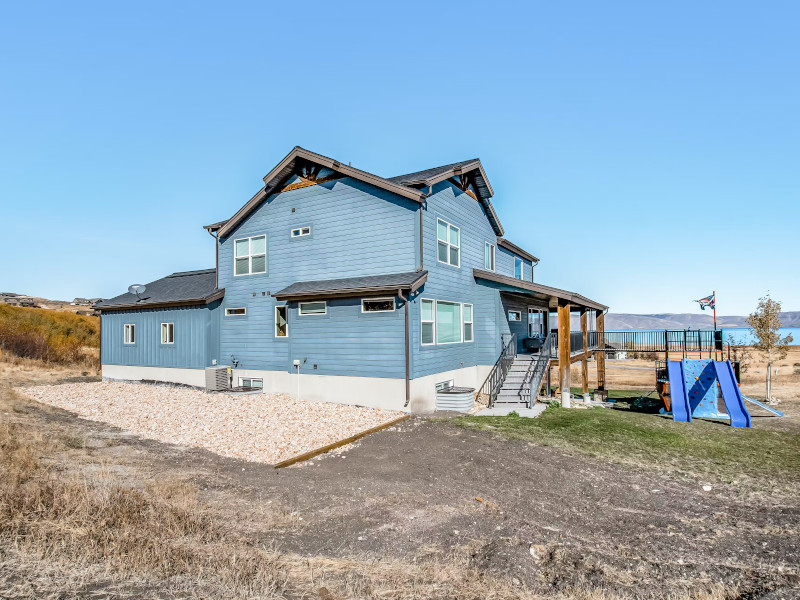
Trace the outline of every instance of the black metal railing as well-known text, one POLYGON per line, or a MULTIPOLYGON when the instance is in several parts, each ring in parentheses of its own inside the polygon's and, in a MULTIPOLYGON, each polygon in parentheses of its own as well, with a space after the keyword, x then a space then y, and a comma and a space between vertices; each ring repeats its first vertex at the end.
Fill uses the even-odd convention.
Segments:
MULTIPOLYGON (((575 332, 570 332, 570 355, 580 354, 584 352, 583 333, 579 331, 575 332)), ((601 341, 597 331, 589 331, 587 334, 587 345, 589 351, 598 348, 600 341, 601 341)), ((551 332, 553 339, 554 357, 557 352, 558 346, 558 340, 556 332, 551 332)))
POLYGON ((707 354, 712 358, 714 351, 722 351, 722 340, 720 330, 648 330, 646 331, 630 331, 608 332, 589 332, 590 339, 594 333, 595 341, 594 348, 607 352, 627 351, 634 352, 659 352, 680 353, 684 357, 688 355, 707 354))
POLYGON ((488 406, 492 407, 502 386, 517 353, 517 337, 515 333, 508 336, 502 336, 503 345, 500 356, 481 387, 481 394, 488 397, 488 406))
POLYGON ((523 384, 523 391, 527 391, 528 397, 528 408, 532 408, 535 402, 544 377, 549 366, 556 352, 555 336, 552 332, 547 335, 537 356, 531 363, 526 373, 523 384))

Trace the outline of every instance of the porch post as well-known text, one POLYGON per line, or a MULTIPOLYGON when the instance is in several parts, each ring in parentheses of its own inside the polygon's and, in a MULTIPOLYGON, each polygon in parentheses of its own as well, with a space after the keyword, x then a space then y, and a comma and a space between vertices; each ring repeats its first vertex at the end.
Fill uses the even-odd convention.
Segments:
POLYGON ((596 353, 597 385, 596 392, 601 392, 601 395, 605 397, 606 393, 605 388, 606 384, 605 353, 602 349, 604 342, 604 312, 600 311, 596 314, 596 328, 601 351, 597 352, 596 353))
POLYGON ((571 404, 570 393, 571 382, 570 377, 570 304, 565 304, 558 307, 558 335, 559 349, 558 353, 559 357, 559 381, 561 393, 561 402, 563 407, 570 408, 571 404))
POLYGON ((584 401, 589 401, 590 399, 588 381, 588 309, 582 306, 580 313, 580 321, 583 344, 583 357, 581 362, 582 384, 582 392, 584 401))

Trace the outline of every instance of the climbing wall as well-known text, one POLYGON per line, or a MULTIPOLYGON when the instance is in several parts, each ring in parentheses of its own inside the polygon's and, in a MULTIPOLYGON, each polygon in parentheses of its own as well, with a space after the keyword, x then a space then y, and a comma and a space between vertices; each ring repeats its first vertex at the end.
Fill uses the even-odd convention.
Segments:
POLYGON ((700 418, 728 418, 719 388, 718 382, 713 360, 709 359, 693 360, 683 359, 684 380, 688 396, 692 416, 700 418))

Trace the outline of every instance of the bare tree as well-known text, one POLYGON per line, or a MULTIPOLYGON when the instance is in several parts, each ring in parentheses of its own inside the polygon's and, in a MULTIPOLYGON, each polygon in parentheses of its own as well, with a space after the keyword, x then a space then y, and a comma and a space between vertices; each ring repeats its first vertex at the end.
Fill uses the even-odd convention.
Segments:
POLYGON ((739 369, 740 373, 746 373, 750 368, 752 360, 752 354, 749 346, 747 346, 743 340, 733 335, 728 338, 729 351, 731 360, 739 363, 739 369))
POLYGON ((794 340, 791 334, 781 338, 779 331, 781 327, 780 313, 782 306, 780 302, 773 300, 768 294, 760 299, 756 311, 749 316, 747 321, 755 338, 754 348, 767 354, 766 401, 772 401, 771 388, 771 381, 772 361, 785 358, 789 349, 789 344, 794 340))

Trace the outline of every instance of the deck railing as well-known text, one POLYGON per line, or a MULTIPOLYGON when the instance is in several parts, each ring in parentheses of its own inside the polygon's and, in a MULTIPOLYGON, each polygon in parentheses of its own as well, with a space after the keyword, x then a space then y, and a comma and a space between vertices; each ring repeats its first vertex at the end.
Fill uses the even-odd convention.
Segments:
POLYGON ((651 330, 649 331, 630 331, 606 332, 601 335, 597 332, 589 332, 590 338, 594 335, 597 340, 595 348, 607 352, 627 351, 636 352, 659 352, 680 353, 684 357, 688 354, 701 354, 708 353, 710 358, 715 351, 719 352, 723 350, 721 332, 717 330, 651 330))
POLYGON ((510 336, 502 338, 503 345, 500 356, 481 387, 481 394, 489 397, 488 406, 492 407, 502 386, 517 353, 517 338, 516 334, 511 334, 510 336))

